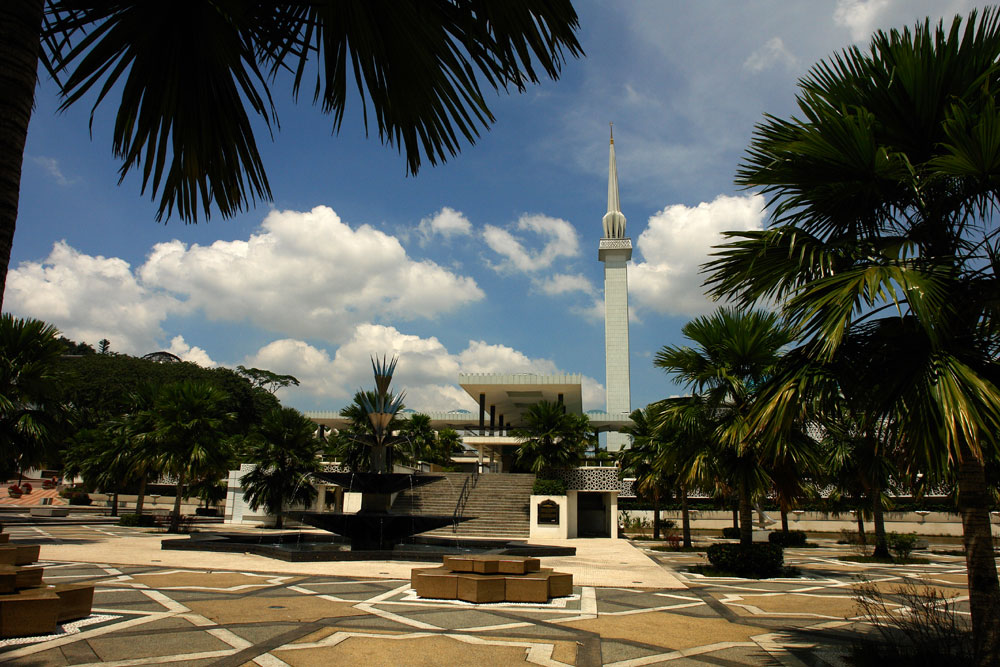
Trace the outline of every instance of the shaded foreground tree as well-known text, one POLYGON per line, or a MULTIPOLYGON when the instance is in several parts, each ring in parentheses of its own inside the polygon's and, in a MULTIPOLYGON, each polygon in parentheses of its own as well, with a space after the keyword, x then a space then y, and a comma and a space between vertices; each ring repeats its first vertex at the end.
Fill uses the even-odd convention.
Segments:
POLYGON ((254 464, 254 468, 241 477, 241 484, 250 507, 255 511, 262 507, 275 518, 275 529, 283 528, 283 509, 290 504, 308 504, 315 498, 317 493, 309 477, 310 473, 318 471, 320 466, 318 456, 321 444, 315 436, 316 424, 293 408, 281 408, 268 413, 255 434, 251 436, 247 451, 248 461, 254 464))
POLYGON ((630 418, 632 425, 622 430, 632 438, 630 446, 618 452, 618 462, 623 474, 634 476, 637 496, 650 498, 653 503, 653 539, 660 539, 660 507, 662 497, 668 493, 673 480, 665 465, 667 461, 663 456, 664 443, 660 426, 660 412, 655 403, 632 412, 630 418))
POLYGON ((700 413, 712 420, 714 440, 719 444, 713 458, 736 488, 739 505, 741 546, 752 545, 752 509, 754 500, 762 496, 771 485, 766 462, 776 458, 781 437, 762 439, 751 427, 751 417, 758 391, 774 370, 783 347, 792 341, 791 333, 774 314, 761 311, 742 312, 727 308, 720 308, 712 314, 688 322, 682 329, 684 336, 693 342, 694 346, 665 346, 655 355, 654 364, 681 381, 699 395, 700 413))
POLYGON ((370 111, 381 141, 405 153, 408 173, 416 174, 423 160, 434 164, 458 153, 463 142, 471 143, 494 121, 481 87, 521 91, 539 80, 539 71, 556 80, 566 54, 583 54, 574 32, 579 22, 569 0, 397 0, 390 5, 364 0, 281 2, 230 0, 187 0, 180 2, 89 0, 6 0, 0 4, 0 210, 0 300, 4 286, 16 220, 23 149, 33 102, 39 60, 61 85, 64 108, 96 91, 95 110, 112 90, 121 91, 113 137, 113 154, 122 161, 122 178, 135 168, 142 171, 142 192, 159 198, 158 219, 169 218, 175 207, 180 218, 191 223, 214 206, 225 219, 260 200, 272 197, 254 134, 252 116, 264 122, 270 132, 278 123, 268 84, 279 71, 291 71, 294 98, 314 70, 313 101, 332 118, 333 131, 339 131, 353 83, 360 98, 366 130, 370 111))
POLYGON ((1000 665, 1000 589, 994 558, 984 466, 996 459, 1000 416, 1000 390, 998 386, 997 268, 1000 250, 994 216, 1000 200, 1000 18, 993 8, 945 26, 922 23, 912 29, 876 33, 867 52, 854 46, 814 67, 800 83, 799 116, 785 120, 769 116, 759 125, 737 176, 738 184, 763 189, 772 210, 769 230, 734 233, 707 267, 712 294, 748 305, 763 300, 782 304, 785 316, 802 327, 802 373, 791 372, 773 395, 771 413, 791 415, 833 387, 815 368, 836 359, 845 341, 855 341, 867 354, 862 364, 875 418, 891 420, 913 469, 943 475, 949 469, 956 471, 967 564, 976 665, 1000 665))

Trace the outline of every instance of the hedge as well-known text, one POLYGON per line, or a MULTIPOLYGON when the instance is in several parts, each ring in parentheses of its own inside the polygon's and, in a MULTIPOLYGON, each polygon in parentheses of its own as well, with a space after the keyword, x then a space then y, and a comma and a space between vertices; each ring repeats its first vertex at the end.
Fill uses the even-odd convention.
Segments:
POLYGON ((138 527, 153 527, 157 525, 156 518, 153 514, 145 514, 139 515, 132 513, 124 514, 119 518, 119 526, 138 527))
POLYGON ((712 565, 721 570, 741 576, 754 578, 763 577, 773 577, 780 573, 783 563, 783 552, 782 547, 776 544, 755 543, 749 546, 742 546, 738 544, 721 543, 711 545, 706 552, 712 565))
POLYGON ((565 496, 567 491, 565 482, 557 479, 536 479, 533 484, 532 495, 542 495, 565 496))
POLYGON ((783 547, 800 547, 806 545, 807 537, 805 531, 795 530, 785 532, 777 531, 769 533, 768 539, 771 544, 776 544, 783 547))

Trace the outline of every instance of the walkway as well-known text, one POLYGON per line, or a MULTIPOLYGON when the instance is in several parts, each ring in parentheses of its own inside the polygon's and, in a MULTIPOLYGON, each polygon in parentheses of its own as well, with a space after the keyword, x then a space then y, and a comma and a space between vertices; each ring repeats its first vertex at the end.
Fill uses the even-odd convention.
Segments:
POLYGON ((576 572, 574 595, 542 605, 508 603, 476 606, 461 602, 420 600, 409 590, 408 574, 413 564, 390 562, 289 564, 255 556, 159 551, 160 534, 108 526, 10 527, 13 539, 31 536, 43 543, 47 579, 59 581, 96 580, 95 615, 55 638, 0 647, 0 661, 19 665, 164 664, 239 666, 354 664, 391 665, 671 665, 839 665, 851 633, 858 626, 852 593, 861 573, 884 589, 907 579, 931 584, 963 606, 965 597, 964 559, 936 552, 930 564, 902 566, 862 566, 837 560, 850 551, 827 542, 821 548, 787 550, 786 561, 800 570, 795 578, 760 581, 707 578, 686 569, 705 560, 703 554, 644 552, 624 541, 574 540, 578 557, 543 559, 543 565, 576 572), (658 575, 666 585, 641 586, 658 575))

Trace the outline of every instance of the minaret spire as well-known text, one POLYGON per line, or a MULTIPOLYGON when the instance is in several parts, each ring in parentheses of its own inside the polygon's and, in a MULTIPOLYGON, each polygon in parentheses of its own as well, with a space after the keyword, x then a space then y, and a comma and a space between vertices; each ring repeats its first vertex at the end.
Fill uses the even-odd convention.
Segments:
MULTIPOLYGON (((606 387, 606 411, 614 419, 627 420, 631 412, 630 393, 627 264, 632 254, 632 242, 625 234, 626 219, 620 208, 615 151, 612 124, 609 156, 608 211, 603 218, 603 236, 599 243, 598 259, 604 264, 606 387)), ((619 432, 610 432, 607 438, 607 450, 614 452, 628 446, 630 441, 627 435, 619 432)))
POLYGON ((620 209, 617 172, 613 133, 613 124, 611 124, 611 132, 609 162, 608 201, 608 210, 603 219, 603 238, 625 238, 625 231, 626 219, 620 209))

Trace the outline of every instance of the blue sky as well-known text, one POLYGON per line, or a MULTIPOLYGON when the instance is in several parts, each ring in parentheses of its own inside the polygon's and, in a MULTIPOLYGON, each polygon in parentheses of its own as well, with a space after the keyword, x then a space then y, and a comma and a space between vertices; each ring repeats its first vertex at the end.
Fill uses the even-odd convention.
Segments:
POLYGON ((25 151, 19 217, 4 305, 13 313, 48 320, 76 341, 111 340, 113 350, 135 354, 165 349, 203 365, 248 365, 296 375, 303 384, 280 395, 284 402, 304 410, 341 408, 357 388, 371 384, 369 354, 399 354, 396 387, 407 389, 409 407, 426 410, 474 407, 456 383, 458 372, 570 372, 583 374, 585 409, 604 408, 603 277, 596 251, 607 200, 608 122, 614 121, 622 207, 635 250, 630 272, 632 408, 682 391, 651 363, 660 346, 682 342, 682 324, 716 307, 703 297, 698 269, 722 230, 760 228, 767 219, 760 196, 735 188, 732 178, 761 114, 792 115, 796 83, 815 62, 853 43, 866 45, 873 30, 967 13, 975 3, 954 0, 664 1, 577 3, 585 58, 566 62, 560 81, 544 81, 523 94, 488 96, 497 123, 449 162, 407 178, 403 158, 373 137, 365 139, 358 105, 349 110, 340 135, 332 135, 330 119, 306 102, 295 105, 280 81, 274 91, 281 125, 272 142, 263 130, 258 136, 275 200, 229 220, 156 223, 156 207, 131 175, 120 187, 110 144, 113 105, 100 108, 88 133, 89 100, 58 114, 55 88, 43 75, 25 151))

